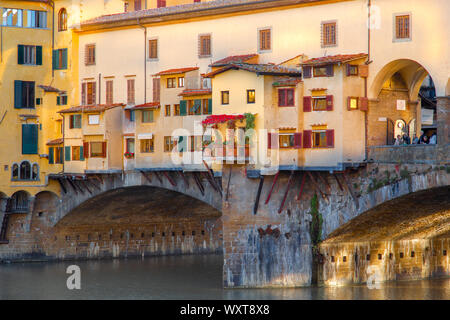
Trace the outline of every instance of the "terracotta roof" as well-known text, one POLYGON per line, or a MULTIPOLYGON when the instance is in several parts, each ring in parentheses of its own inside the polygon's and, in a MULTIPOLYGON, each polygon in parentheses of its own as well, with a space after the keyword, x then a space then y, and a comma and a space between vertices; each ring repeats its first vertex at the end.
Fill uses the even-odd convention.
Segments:
POLYGON ((156 109, 160 107, 160 102, 152 102, 148 103, 137 105, 131 108, 132 109, 156 109))
POLYGON ((178 95, 181 96, 192 96, 203 95, 207 95, 211 94, 212 90, 210 89, 187 89, 178 95))
POLYGON ((57 138, 59 139, 50 140, 48 143, 47 141, 47 145, 57 145, 62 144, 64 143, 64 139, 62 138, 57 138))
POLYGON ((65 91, 62 91, 56 88, 49 86, 43 85, 39 85, 37 86, 45 91, 43 92, 54 92, 58 93, 63 92, 65 91))
POLYGON ((218 74, 225 72, 231 69, 237 69, 244 70, 255 73, 265 75, 287 75, 299 77, 301 76, 300 70, 291 68, 284 67, 272 64, 255 64, 238 63, 234 64, 230 64, 215 71, 209 73, 204 76, 210 78, 211 78, 218 74))
POLYGON ((61 113, 65 113, 86 112, 100 112, 108 110, 113 108, 125 106, 124 104, 120 103, 116 104, 108 104, 110 105, 103 104, 99 105, 95 105, 77 106, 66 109, 64 109, 57 112, 61 113))
POLYGON ((275 87, 286 86, 296 86, 301 80, 297 78, 287 77, 283 79, 276 79, 273 83, 272 85, 275 87))
POLYGON ((326 56, 317 58, 310 59, 305 61, 300 65, 323 65, 330 64, 343 63, 363 58, 367 57, 367 53, 361 53, 357 54, 337 55, 330 56, 326 56))
POLYGON ((155 76, 167 75, 185 73, 191 71, 197 70, 200 68, 196 67, 188 67, 186 68, 182 68, 170 69, 163 71, 160 72, 154 75, 155 76))
POLYGON ((244 63, 250 59, 255 57, 259 55, 257 54, 248 54, 246 55, 239 55, 229 56, 223 59, 217 61, 211 64, 210 67, 221 67, 229 64, 238 63, 244 63))

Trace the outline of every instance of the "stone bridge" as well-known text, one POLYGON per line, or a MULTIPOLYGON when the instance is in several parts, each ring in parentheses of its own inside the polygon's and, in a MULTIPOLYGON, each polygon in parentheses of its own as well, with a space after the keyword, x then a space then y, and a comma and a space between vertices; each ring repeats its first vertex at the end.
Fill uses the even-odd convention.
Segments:
MULTIPOLYGON (((197 172, 167 171, 125 172, 120 174, 58 175, 51 177, 60 184, 60 195, 45 191, 30 198, 28 212, 7 213, 9 218, 0 252, 0 258, 4 260, 40 260, 100 258, 224 252, 224 287, 260 287, 308 285, 315 281, 323 281, 328 284, 366 281, 365 277, 348 277, 352 273, 344 268, 337 272, 331 259, 343 259, 343 253, 337 253, 341 238, 335 236, 343 227, 354 231, 351 225, 360 226, 357 218, 369 216, 365 221, 370 226, 370 214, 383 204, 390 204, 390 210, 384 210, 385 217, 397 212, 394 203, 403 199, 415 199, 414 207, 426 206, 416 199, 416 195, 430 199, 449 198, 450 166, 443 164, 379 163, 375 162, 341 172, 298 171, 281 171, 271 177, 248 171, 245 166, 234 165, 224 167, 223 177, 214 177, 209 171, 197 172)), ((400 224, 411 219, 411 214, 399 215, 395 223, 400 224)), ((448 210, 448 201, 440 201, 443 211, 448 210)), ((2 210, 7 210, 4 200, 2 210)), ((388 224, 382 224, 386 228, 393 227, 388 224)), ((434 224, 436 230, 443 226, 434 224)), ((430 216, 436 212, 430 209, 430 216)), ((396 273, 390 273, 390 280, 396 273)))

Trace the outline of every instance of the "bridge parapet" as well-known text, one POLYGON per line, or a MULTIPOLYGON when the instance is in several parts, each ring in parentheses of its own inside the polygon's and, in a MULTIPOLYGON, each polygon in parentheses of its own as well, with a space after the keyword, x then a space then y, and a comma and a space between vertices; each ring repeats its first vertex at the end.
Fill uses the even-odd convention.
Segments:
POLYGON ((446 146, 421 144, 422 145, 404 145, 394 146, 390 145, 386 146, 372 146, 368 148, 368 158, 370 162, 378 163, 397 164, 429 164, 431 165, 446 164, 450 163, 449 154, 450 145, 444 145, 446 146))

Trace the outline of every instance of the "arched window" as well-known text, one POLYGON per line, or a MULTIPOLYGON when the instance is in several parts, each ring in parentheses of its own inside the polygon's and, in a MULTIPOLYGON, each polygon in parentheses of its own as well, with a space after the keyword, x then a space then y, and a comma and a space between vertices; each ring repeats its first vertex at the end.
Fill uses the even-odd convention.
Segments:
POLYGON ((20 165, 20 172, 19 179, 22 180, 30 180, 31 178, 31 167, 29 162, 27 161, 23 161, 20 165))
POLYGON ((19 178, 19 168, 18 164, 14 163, 12 166, 12 180, 18 180, 19 178))
POLYGON ((58 31, 66 31, 67 29, 67 12, 65 8, 61 8, 58 14, 58 31))
POLYGON ((31 171, 32 176, 32 180, 39 180, 39 169, 38 164, 34 163, 32 166, 32 173, 31 171))

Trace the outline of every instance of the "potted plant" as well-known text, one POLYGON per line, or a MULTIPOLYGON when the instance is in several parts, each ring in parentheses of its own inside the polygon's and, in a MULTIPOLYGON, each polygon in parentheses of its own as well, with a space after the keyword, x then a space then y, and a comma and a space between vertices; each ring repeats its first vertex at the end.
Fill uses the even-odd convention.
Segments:
POLYGON ((125 158, 130 159, 134 158, 134 155, 136 154, 127 151, 127 152, 124 153, 125 158))

